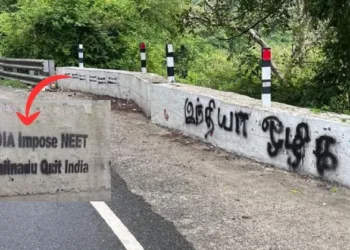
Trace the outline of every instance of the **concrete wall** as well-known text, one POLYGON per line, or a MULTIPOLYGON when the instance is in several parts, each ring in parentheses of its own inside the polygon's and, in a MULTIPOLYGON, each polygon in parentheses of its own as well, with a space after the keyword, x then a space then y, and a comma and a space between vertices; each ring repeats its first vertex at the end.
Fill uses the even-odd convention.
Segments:
POLYGON ((274 165, 280 168, 318 176, 350 186, 350 116, 331 114, 315 114, 306 109, 302 109, 279 103, 273 103, 271 108, 261 108, 261 101, 237 94, 217 91, 210 89, 180 84, 171 85, 166 83, 152 84, 139 80, 147 86, 147 92, 141 92, 142 87, 138 87, 136 80, 140 75, 129 76, 132 73, 119 73, 121 81, 124 85, 135 85, 137 94, 127 96, 132 99, 136 97, 136 102, 140 104, 142 108, 151 114, 152 123, 179 130, 189 135, 197 137, 223 149, 263 162, 274 165), (142 102, 143 98, 148 102, 142 102))
POLYGON ((71 81, 59 81, 59 87, 79 91, 87 92, 99 95, 106 95, 135 101, 142 109, 147 116, 151 116, 150 92, 152 83, 163 82, 165 81, 165 79, 153 74, 143 74, 136 72, 96 69, 85 68, 83 69, 75 67, 66 67, 62 68, 57 68, 57 74, 64 74, 72 76, 71 81))

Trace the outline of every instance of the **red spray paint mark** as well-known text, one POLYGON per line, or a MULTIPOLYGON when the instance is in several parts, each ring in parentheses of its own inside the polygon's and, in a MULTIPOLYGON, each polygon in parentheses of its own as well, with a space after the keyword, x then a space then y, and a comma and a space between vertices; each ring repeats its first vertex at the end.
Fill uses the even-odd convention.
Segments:
POLYGON ((164 117, 167 122, 169 119, 169 115, 167 113, 166 109, 164 109, 164 117))

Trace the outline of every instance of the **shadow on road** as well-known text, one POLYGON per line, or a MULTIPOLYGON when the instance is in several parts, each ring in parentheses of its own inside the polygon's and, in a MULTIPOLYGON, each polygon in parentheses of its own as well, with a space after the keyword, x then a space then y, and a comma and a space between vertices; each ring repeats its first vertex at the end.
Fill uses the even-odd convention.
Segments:
POLYGON ((139 242, 145 249, 173 250, 177 249, 186 250, 194 249, 191 243, 188 242, 176 229, 173 223, 166 220, 156 213, 152 211, 151 206, 140 196, 133 194, 128 188, 125 182, 116 172, 112 170, 112 201, 108 203, 110 207, 139 242))

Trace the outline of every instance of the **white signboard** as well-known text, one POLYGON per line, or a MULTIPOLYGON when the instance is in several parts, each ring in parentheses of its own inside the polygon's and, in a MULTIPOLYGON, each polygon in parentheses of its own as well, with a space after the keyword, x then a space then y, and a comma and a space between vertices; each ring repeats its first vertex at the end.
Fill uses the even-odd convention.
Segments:
POLYGON ((0 200, 17 200, 28 201, 32 200, 53 201, 110 201, 111 191, 110 158, 110 118, 111 106, 110 101, 52 101, 36 100, 31 108, 32 112, 41 111, 40 115, 30 126, 25 126, 17 117, 16 112, 23 112, 26 103, 22 101, 5 101, 0 101, 0 200))

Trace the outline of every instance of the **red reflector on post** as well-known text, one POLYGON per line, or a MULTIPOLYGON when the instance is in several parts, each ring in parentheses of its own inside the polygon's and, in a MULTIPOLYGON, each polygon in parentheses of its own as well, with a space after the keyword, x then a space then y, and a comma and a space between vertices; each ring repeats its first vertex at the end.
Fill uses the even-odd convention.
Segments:
POLYGON ((262 55, 262 60, 267 61, 271 60, 271 49, 269 48, 263 48, 262 55))
POLYGON ((143 43, 140 43, 140 49, 145 49, 146 47, 145 43, 141 42, 143 43))

